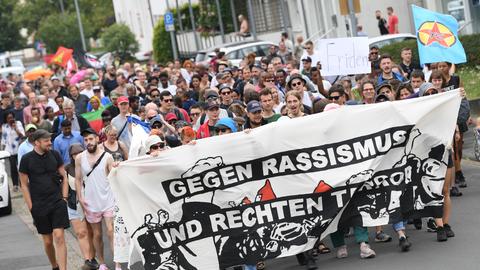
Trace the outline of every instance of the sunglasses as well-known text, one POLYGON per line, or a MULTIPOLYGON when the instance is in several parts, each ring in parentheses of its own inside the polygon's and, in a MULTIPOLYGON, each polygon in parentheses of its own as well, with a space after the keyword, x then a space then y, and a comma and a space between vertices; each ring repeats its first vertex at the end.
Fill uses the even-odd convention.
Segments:
POLYGON ((270 79, 266 79, 263 81, 268 82, 272 83, 275 82, 275 79, 271 78, 270 79))
POLYGON ((332 100, 339 100, 340 96, 330 96, 329 99, 332 100))
POLYGON ((168 121, 168 122, 170 125, 174 125, 177 121, 178 120, 170 120, 172 121, 168 121))
POLYGON ((226 128, 218 128, 214 130, 217 132, 215 133, 221 133, 219 132, 224 133, 225 133, 230 129, 226 128))
POLYGON ((298 86, 302 86, 304 84, 301 82, 297 82, 299 83, 292 83, 291 86, 294 87, 298 86))
POLYGON ((200 113, 190 113, 191 118, 192 117, 196 117, 200 115, 200 113))
POLYGON ((163 149, 165 147, 165 143, 157 143, 159 144, 152 145, 150 148, 150 150, 154 150, 163 149))
POLYGON ((173 102, 173 99, 164 99, 163 102, 169 103, 173 102))
POLYGON ((439 92, 437 90, 433 89, 432 91, 428 91, 424 93, 424 96, 428 96, 431 95, 436 94, 439 92))
POLYGON ((162 124, 158 124, 160 123, 156 124, 153 124, 152 127, 154 129, 158 129, 162 128, 162 124))
POLYGON ((370 52, 371 55, 378 55, 378 52, 370 52))
POLYGON ((223 96, 230 95, 231 93, 231 91, 222 91, 221 94, 223 96))

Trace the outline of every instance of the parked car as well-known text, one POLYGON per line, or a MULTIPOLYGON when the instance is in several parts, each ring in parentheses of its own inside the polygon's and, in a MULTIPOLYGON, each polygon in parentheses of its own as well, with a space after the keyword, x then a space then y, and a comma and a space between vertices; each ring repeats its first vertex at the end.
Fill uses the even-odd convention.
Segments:
POLYGON ((412 34, 408 33, 400 33, 402 34, 398 34, 384 35, 372 38, 369 38, 369 47, 376 46, 379 48, 395 43, 404 41, 409 40, 415 40, 416 36, 412 34))
POLYGON ((23 63, 21 59, 19 58, 11 58, 4 54, 0 54, 0 73, 3 79, 4 78, 5 78, 10 74, 22 75, 25 71, 25 68, 23 63))
POLYGON ((274 46, 278 48, 278 45, 272 42, 266 41, 243 41, 241 42, 222 44, 210 49, 204 50, 198 52, 195 58, 195 62, 203 64, 208 64, 213 57, 215 57, 214 49, 218 47, 221 52, 225 52, 226 56, 233 67, 234 66, 239 66, 240 62, 250 53, 255 52, 257 57, 256 56, 256 61, 258 61, 263 57, 267 55, 270 47, 274 46))
POLYGON ((10 215, 12 212, 11 194, 10 193, 8 175, 6 172, 5 161, 5 159, 9 157, 11 155, 6 151, 0 151, 0 216, 10 215))

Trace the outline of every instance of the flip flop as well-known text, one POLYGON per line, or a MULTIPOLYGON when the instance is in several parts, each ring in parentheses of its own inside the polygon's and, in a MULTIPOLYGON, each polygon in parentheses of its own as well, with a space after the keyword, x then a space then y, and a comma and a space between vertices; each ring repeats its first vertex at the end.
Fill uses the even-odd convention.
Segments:
POLYGON ((321 254, 326 254, 331 252, 330 248, 327 247, 324 243, 320 242, 318 246, 318 250, 320 253, 321 254))

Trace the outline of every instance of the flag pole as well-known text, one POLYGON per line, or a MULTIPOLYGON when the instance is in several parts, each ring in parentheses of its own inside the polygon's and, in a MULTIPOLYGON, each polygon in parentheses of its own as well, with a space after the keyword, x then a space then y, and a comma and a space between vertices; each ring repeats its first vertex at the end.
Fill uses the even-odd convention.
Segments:
POLYGON ((77 0, 74 0, 77 17, 79 28, 79 30, 81 38, 82 43, 82 47, 85 52, 87 51, 83 29, 82 23, 80 15, 79 7, 78 2, 77 0))

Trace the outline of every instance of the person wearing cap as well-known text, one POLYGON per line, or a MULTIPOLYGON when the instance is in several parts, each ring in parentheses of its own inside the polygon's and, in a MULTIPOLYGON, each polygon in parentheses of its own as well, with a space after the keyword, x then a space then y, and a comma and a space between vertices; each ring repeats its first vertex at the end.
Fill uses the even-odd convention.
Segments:
POLYGON ((71 162, 69 153, 69 149, 71 144, 76 143, 83 144, 83 137, 81 136, 79 131, 72 131, 72 124, 70 120, 66 119, 61 123, 61 129, 62 133, 55 138, 53 144, 53 149, 60 153, 64 164, 67 165, 71 162))
POLYGON ((28 138, 20 144, 18 148, 17 167, 18 168, 20 164, 21 158, 27 153, 33 150, 34 144, 33 138, 32 135, 37 128, 36 126, 32 124, 28 124, 25 128, 25 136, 28 138))
POLYGON ((311 75, 312 61, 311 57, 307 56, 303 56, 301 60, 303 68, 301 70, 301 74, 306 76, 310 78, 311 80, 311 75))
MULTIPOLYGON (((320 56, 319 52, 316 51, 314 47, 315 47, 312 41, 310 40, 309 40, 305 42, 304 46, 305 50, 304 53, 300 59, 303 59, 308 56, 309 58, 310 56, 311 60, 312 66, 316 66, 317 64, 320 60, 320 56)), ((299 70, 303 70, 303 65, 304 65, 303 61, 301 61, 299 70)))
POLYGON ((128 116, 130 115, 129 110, 129 99, 125 96, 120 96, 117 101, 119 110, 119 115, 118 115, 112 119, 111 123, 118 131, 118 138, 129 150, 132 137, 131 125, 128 121, 128 116))
POLYGON ((218 121, 220 118, 220 109, 218 100, 214 99, 209 99, 206 106, 206 114, 208 118, 200 127, 197 131, 197 139, 200 139, 210 137, 214 135, 215 133, 215 125, 218 121))
POLYGON ((51 150, 51 133, 44 130, 38 129, 31 135, 34 142, 34 149, 21 158, 19 169, 21 185, 23 196, 27 206, 30 211, 38 232, 42 237, 44 248, 53 270, 67 270, 67 250, 65 242, 64 230, 70 226, 67 209, 68 189, 68 181, 64 167, 63 161, 58 152, 51 150))
POLYGON ((20 141, 24 136, 25 132, 23 126, 21 122, 15 120, 15 115, 12 111, 8 111, 5 115, 4 113, 3 123, 1 127, 1 134, 2 132, 1 141, 1 149, 8 152, 10 154, 9 158, 10 172, 10 176, 12 180, 14 188, 14 191, 18 191, 19 181, 17 168, 18 156, 18 150, 20 141))
POLYGON ((107 176, 113 167, 114 161, 112 155, 106 152, 103 147, 99 147, 99 138, 95 130, 88 128, 81 133, 84 139, 84 143, 86 150, 77 155, 75 159, 75 164, 80 165, 75 167, 75 185, 77 198, 84 212, 87 221, 91 226, 93 233, 93 243, 100 266, 98 270, 107 270, 104 257, 102 229, 102 221, 105 221, 106 231, 109 241, 110 246, 113 246, 113 222, 115 202, 114 195, 109 183, 107 180, 107 176))
MULTIPOLYGON (((227 117, 228 117, 232 118, 236 116, 229 110, 224 109, 220 107, 219 95, 217 91, 212 89, 207 89, 205 92, 204 96, 206 104, 204 105, 207 106, 209 101, 213 101, 219 105, 219 119, 227 117)), ((198 119, 194 124, 193 128, 198 131, 201 126, 206 122, 210 119, 209 118, 206 107, 204 108, 205 112, 205 113, 201 115, 198 119)))
POLYGON ((256 128, 269 123, 262 117, 262 107, 259 101, 255 100, 251 100, 247 105, 247 114, 246 121, 244 125, 244 129, 251 129, 256 128))
POLYGON ((215 133, 216 135, 220 135, 234 133, 238 131, 236 124, 234 120, 230 118, 222 118, 224 119, 220 119, 215 125, 215 133))
POLYGON ((219 87, 219 92, 221 99, 220 109, 221 108, 227 110, 228 110, 229 106, 233 103, 233 100, 231 96, 232 91, 233 91, 231 86, 228 84, 221 84, 219 87))
POLYGON ((377 95, 382 95, 386 96, 389 101, 394 101, 396 93, 393 88, 392 85, 387 82, 384 82, 384 83, 378 86, 377 87, 376 91, 377 95))
POLYGON ((439 92, 437 88, 431 83, 429 82, 424 82, 420 87, 418 92, 418 96, 421 97, 436 94, 439 92))
POLYGON ((307 82, 305 78, 300 74, 296 73, 289 76, 287 80, 287 88, 291 90, 294 90, 301 94, 302 98, 302 103, 304 106, 305 112, 310 113, 312 104, 312 99, 308 90, 307 92, 307 82))
POLYGON ((166 146, 164 141, 157 135, 150 135, 146 140, 145 142, 146 154, 153 157, 157 157, 160 153, 162 151, 166 149, 166 146))
MULTIPOLYGON (((87 224, 84 215, 83 210, 77 201, 76 195, 75 178, 75 168, 76 170, 75 162, 72 162, 65 166, 68 179, 69 191, 69 197, 67 201, 67 207, 69 219, 76 237, 83 257, 85 261, 83 269, 98 269, 98 263, 95 258, 95 254, 91 237, 89 236, 87 224)), ((70 160, 75 160, 76 156, 85 150, 82 140, 82 144, 76 143, 71 144, 68 150, 70 160)))
POLYGON ((66 119, 70 120, 72 124, 72 130, 80 132, 86 129, 91 127, 88 122, 84 117, 77 113, 75 113, 75 105, 73 101, 69 99, 65 99, 62 105, 63 115, 58 116, 55 120, 52 128, 52 132, 54 136, 58 136, 61 132, 61 123, 66 119))

